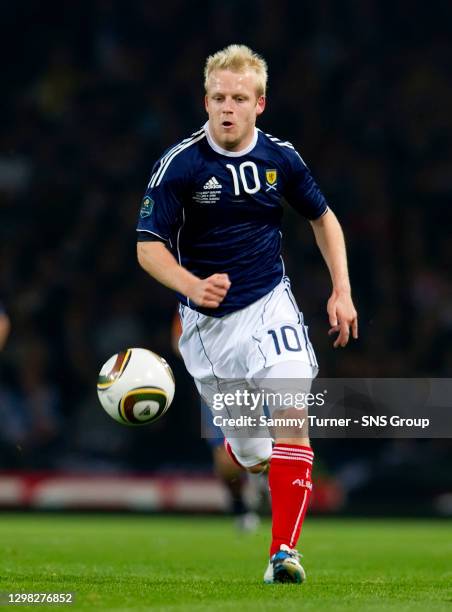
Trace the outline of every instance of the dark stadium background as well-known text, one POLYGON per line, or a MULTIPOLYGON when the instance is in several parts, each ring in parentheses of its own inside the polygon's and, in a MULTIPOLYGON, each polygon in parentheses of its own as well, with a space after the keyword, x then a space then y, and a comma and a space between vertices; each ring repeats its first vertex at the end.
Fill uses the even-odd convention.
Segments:
MULTIPOLYGON (((100 1, 30 2, 2 3, 2 95, 0 171, 0 295, 12 319, 12 333, 0 360, 0 462, 3 475, 75 474, 95 475, 136 474, 204 474, 210 471, 210 453, 201 436, 197 400, 191 381, 170 347, 170 326, 176 303, 173 294, 147 278, 135 261, 135 226, 138 208, 154 162, 166 147, 191 133, 204 122, 202 70, 206 55, 232 42, 246 43, 266 57, 270 71, 268 106, 258 126, 293 143, 301 151, 344 227, 349 249, 351 280, 360 317, 360 340, 344 350, 333 350, 327 335, 326 303, 331 285, 308 224, 291 213, 287 215, 284 254, 297 299, 308 323, 323 377, 449 377, 452 368, 451 199, 452 103, 451 5, 446 2, 363 0, 309 2, 256 0, 136 2, 100 1), (95 386, 98 369, 109 355, 126 346, 146 346, 168 358, 178 380, 174 404, 165 418, 151 427, 130 430, 109 420, 96 401, 95 386)), ((343 513, 452 514, 451 440, 404 440, 321 440, 315 444, 321 473, 347 494, 343 513)))

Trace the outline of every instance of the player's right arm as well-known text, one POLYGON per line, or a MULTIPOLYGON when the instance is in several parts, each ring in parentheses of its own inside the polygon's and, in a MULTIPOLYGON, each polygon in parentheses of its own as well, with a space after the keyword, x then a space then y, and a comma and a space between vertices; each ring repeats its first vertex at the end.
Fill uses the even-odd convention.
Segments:
POLYGON ((184 222, 184 214, 182 204, 191 187, 192 163, 188 154, 183 153, 190 145, 190 140, 183 146, 172 149, 173 153, 163 157, 155 166, 142 203, 137 229, 138 233, 137 255, 139 263, 145 271, 160 283, 186 297, 196 305, 206 308, 217 308, 224 299, 230 286, 228 274, 218 273, 202 279, 193 274, 179 263, 167 247, 171 240, 180 230, 184 222))
POLYGON ((197 305, 206 308, 218 308, 226 295, 231 283, 227 274, 220 273, 212 275, 205 279, 201 279, 191 273, 187 269, 180 265, 162 241, 145 241, 137 243, 137 252, 138 262, 145 271, 163 285, 184 295, 197 305))

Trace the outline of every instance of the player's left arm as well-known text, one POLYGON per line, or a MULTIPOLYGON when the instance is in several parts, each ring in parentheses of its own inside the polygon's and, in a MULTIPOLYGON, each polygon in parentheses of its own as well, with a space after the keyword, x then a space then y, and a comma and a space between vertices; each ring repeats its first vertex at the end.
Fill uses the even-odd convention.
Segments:
POLYGON ((350 283, 348 271, 345 241, 342 229, 334 213, 329 208, 326 213, 317 219, 310 221, 317 244, 328 267, 332 282, 332 292, 328 301, 327 310, 331 327, 328 335, 339 333, 333 345, 336 349, 338 346, 345 347, 349 341, 350 329, 354 339, 358 339, 358 315, 352 300, 350 283))

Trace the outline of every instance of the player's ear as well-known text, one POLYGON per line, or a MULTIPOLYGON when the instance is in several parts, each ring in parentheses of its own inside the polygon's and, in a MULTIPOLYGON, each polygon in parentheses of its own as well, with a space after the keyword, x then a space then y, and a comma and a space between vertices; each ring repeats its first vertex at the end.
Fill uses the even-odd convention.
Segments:
POLYGON ((259 115, 263 113, 265 109, 266 103, 266 97, 262 95, 258 97, 256 107, 256 115, 259 115))
POLYGON ((208 113, 209 112, 208 103, 208 98, 207 93, 204 98, 205 105, 205 109, 208 113))

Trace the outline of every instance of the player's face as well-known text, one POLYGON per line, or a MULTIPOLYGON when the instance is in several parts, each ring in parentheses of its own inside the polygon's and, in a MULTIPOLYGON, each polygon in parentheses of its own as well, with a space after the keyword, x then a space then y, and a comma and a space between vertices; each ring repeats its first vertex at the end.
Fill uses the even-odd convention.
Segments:
POLYGON ((247 147, 252 142, 257 115, 261 114, 265 107, 265 96, 257 96, 257 77, 253 71, 241 72, 233 72, 229 70, 216 70, 210 76, 208 82, 207 93, 205 97, 205 105, 209 118, 210 133, 217 144, 228 151, 239 151, 247 147))

